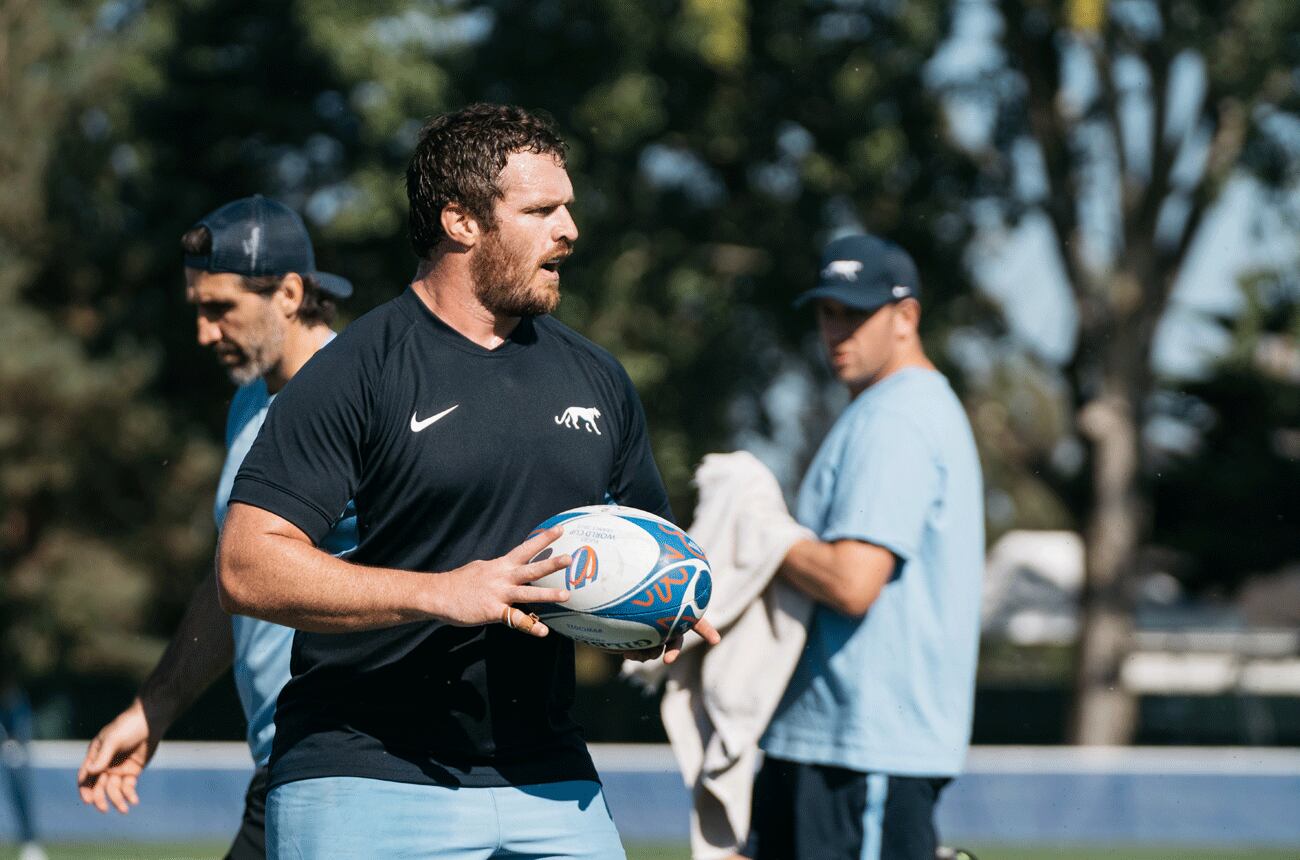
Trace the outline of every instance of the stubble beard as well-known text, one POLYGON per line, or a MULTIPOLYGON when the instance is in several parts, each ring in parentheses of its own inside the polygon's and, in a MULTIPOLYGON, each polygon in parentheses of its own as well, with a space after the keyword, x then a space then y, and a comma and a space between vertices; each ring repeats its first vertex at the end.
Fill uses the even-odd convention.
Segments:
POLYGON ((244 360, 240 363, 227 368, 227 374, 234 385, 241 387, 262 377, 279 364, 283 355, 284 329, 276 323, 269 308, 267 315, 261 320, 257 330, 251 333, 248 343, 239 347, 244 360))
POLYGON ((538 270, 538 261, 527 259, 524 252, 508 247, 501 239, 498 230, 486 232, 482 245, 471 262, 470 270, 475 296, 485 309, 499 317, 516 317, 545 315, 554 311, 560 300, 559 288, 530 286, 538 270))

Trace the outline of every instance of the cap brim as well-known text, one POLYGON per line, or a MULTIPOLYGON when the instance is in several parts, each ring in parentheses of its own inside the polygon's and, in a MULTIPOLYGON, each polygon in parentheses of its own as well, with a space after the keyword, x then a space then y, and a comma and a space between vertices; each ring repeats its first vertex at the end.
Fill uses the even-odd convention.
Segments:
POLYGON ((345 278, 332 274, 318 271, 310 273, 318 282, 322 290, 339 299, 346 299, 352 295, 353 289, 351 282, 345 278))
POLYGON ((863 311, 872 311, 896 300, 887 291, 879 291, 857 285, 835 284, 833 285, 821 285, 799 295, 792 304, 796 308, 802 307, 810 302, 822 299, 830 299, 841 303, 848 307, 863 311))

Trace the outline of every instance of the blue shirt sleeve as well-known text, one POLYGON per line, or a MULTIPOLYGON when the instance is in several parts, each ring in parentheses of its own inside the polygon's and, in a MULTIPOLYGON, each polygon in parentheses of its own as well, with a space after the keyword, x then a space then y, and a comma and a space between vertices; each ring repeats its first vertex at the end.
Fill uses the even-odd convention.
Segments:
POLYGON ((911 417, 880 409, 866 416, 847 442, 837 471, 829 516, 820 538, 828 542, 845 539, 865 541, 885 548, 901 559, 908 560, 917 554, 929 515, 938 498, 941 480, 939 467, 919 425, 911 417))

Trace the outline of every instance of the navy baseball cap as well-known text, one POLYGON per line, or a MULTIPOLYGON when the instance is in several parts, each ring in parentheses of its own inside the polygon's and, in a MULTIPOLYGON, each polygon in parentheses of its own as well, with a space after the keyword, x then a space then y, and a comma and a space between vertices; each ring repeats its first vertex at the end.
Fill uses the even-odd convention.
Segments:
POLYGON ((829 243, 822 253, 817 284, 796 298, 794 305, 798 307, 817 299, 833 299, 858 310, 869 311, 906 298, 920 299, 920 283, 916 267, 910 255, 899 246, 869 234, 844 236, 829 243))
POLYGON ((259 194, 225 204, 197 221, 192 227, 206 226, 212 237, 211 252, 206 255, 184 255, 184 265, 201 271, 231 273, 252 277, 295 273, 312 276, 324 292, 341 299, 349 297, 353 290, 351 283, 342 276, 316 271, 313 246, 302 219, 289 207, 259 194))

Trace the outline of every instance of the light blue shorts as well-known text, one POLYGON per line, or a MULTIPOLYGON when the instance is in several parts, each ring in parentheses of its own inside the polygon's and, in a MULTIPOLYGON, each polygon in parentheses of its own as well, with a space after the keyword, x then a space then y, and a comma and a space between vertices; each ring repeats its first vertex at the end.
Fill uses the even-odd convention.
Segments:
POLYGON ((455 860, 484 860, 495 857, 526 858, 582 858, 586 860, 625 860, 625 854, 598 782, 572 781, 512 787, 451 788, 350 777, 331 777, 296 781, 277 786, 268 795, 266 845, 269 860, 353 860, 357 858, 451 858, 455 860))

